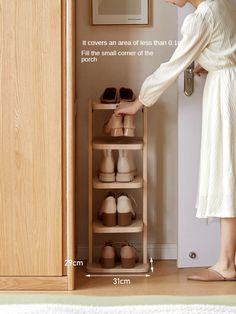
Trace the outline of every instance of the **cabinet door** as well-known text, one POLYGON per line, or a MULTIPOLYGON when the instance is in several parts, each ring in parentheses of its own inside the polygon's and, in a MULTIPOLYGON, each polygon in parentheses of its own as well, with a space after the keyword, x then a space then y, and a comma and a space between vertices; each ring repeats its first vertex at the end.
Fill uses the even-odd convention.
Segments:
POLYGON ((62 275, 62 248, 63 244, 62 223, 62 116, 61 49, 61 0, 0 0, 0 276, 55 276, 62 275))

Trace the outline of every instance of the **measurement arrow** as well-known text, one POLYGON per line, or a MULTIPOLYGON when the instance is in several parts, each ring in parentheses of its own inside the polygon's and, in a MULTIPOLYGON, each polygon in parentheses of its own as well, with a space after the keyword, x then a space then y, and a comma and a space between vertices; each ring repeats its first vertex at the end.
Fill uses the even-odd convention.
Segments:
POLYGON ((120 276, 127 277, 150 277, 150 275, 148 274, 100 274, 102 275, 96 274, 86 274, 85 276, 89 278, 92 277, 122 277, 120 276))
POLYGON ((151 267, 150 268, 152 273, 154 271, 153 260, 152 256, 150 259, 150 265, 151 267))

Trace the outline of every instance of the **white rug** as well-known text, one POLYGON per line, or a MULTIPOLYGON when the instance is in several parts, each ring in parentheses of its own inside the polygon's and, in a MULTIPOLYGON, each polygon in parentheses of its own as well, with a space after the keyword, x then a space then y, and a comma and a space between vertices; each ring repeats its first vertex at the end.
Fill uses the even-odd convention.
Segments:
POLYGON ((169 304, 149 305, 145 305, 113 306, 87 306, 79 305, 45 304, 17 304, 15 305, 0 305, 0 313, 9 314, 75 314, 79 313, 80 314, 174 314, 236 314, 236 306, 215 305, 205 304, 169 304))

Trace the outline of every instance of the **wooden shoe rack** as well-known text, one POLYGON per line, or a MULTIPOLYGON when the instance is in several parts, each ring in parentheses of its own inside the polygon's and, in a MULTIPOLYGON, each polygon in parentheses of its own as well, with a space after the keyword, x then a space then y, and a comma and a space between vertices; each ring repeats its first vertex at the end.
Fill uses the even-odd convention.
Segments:
POLYGON ((147 253, 147 110, 144 106, 137 115, 141 115, 142 127, 142 136, 138 137, 124 137, 98 136, 102 126, 105 122, 104 117, 112 114, 112 111, 116 108, 117 104, 104 104, 97 101, 89 100, 88 106, 89 114, 89 125, 88 170, 89 177, 88 184, 88 214, 89 230, 88 239, 89 253, 87 265, 87 272, 92 273, 146 273, 149 269, 149 265, 147 253), (131 225, 125 227, 121 226, 107 227, 103 225, 100 221, 96 219, 96 211, 94 207, 99 203, 95 196, 95 193, 104 192, 111 190, 117 191, 120 189, 130 191, 134 189, 142 194, 141 201, 139 205, 141 212, 138 218, 133 221, 131 225), (97 176, 96 161, 99 159, 95 157, 95 153, 105 149, 110 149, 114 150, 125 149, 142 153, 141 160, 142 169, 138 169, 138 173, 143 175, 137 176, 132 182, 126 183, 116 182, 108 183, 100 182, 97 176), (134 268, 123 268, 119 265, 114 268, 108 269, 102 268, 99 262, 99 258, 94 254, 95 248, 95 239, 100 236, 105 237, 109 240, 115 235, 126 236, 137 234, 141 237, 142 241, 141 252, 141 257, 134 268), (100 115, 98 119, 96 116, 96 111, 100 115))

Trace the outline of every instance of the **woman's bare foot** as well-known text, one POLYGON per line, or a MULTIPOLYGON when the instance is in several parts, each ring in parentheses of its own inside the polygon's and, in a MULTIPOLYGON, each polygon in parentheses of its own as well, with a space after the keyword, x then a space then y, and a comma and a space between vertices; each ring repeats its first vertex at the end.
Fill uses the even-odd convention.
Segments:
POLYGON ((223 216, 220 220, 221 237, 220 242, 220 254, 217 260, 217 261, 210 269, 214 270, 218 272, 223 276, 226 278, 232 278, 236 277, 235 261, 236 247, 236 217, 228 217, 223 218, 223 216))
POLYGON ((225 279, 228 280, 235 280, 236 278, 235 260, 236 248, 236 217, 221 217, 220 220, 221 233, 220 252, 219 256, 216 263, 212 266, 208 268, 205 268, 195 275, 187 277, 188 279, 195 280, 201 280, 212 281, 219 280, 221 281, 225 279))
POLYGON ((230 265, 225 264, 227 263, 222 263, 218 262, 216 264, 208 268, 216 271, 222 275, 223 277, 228 278, 232 278, 236 277, 236 271, 235 266, 234 264, 230 265))

